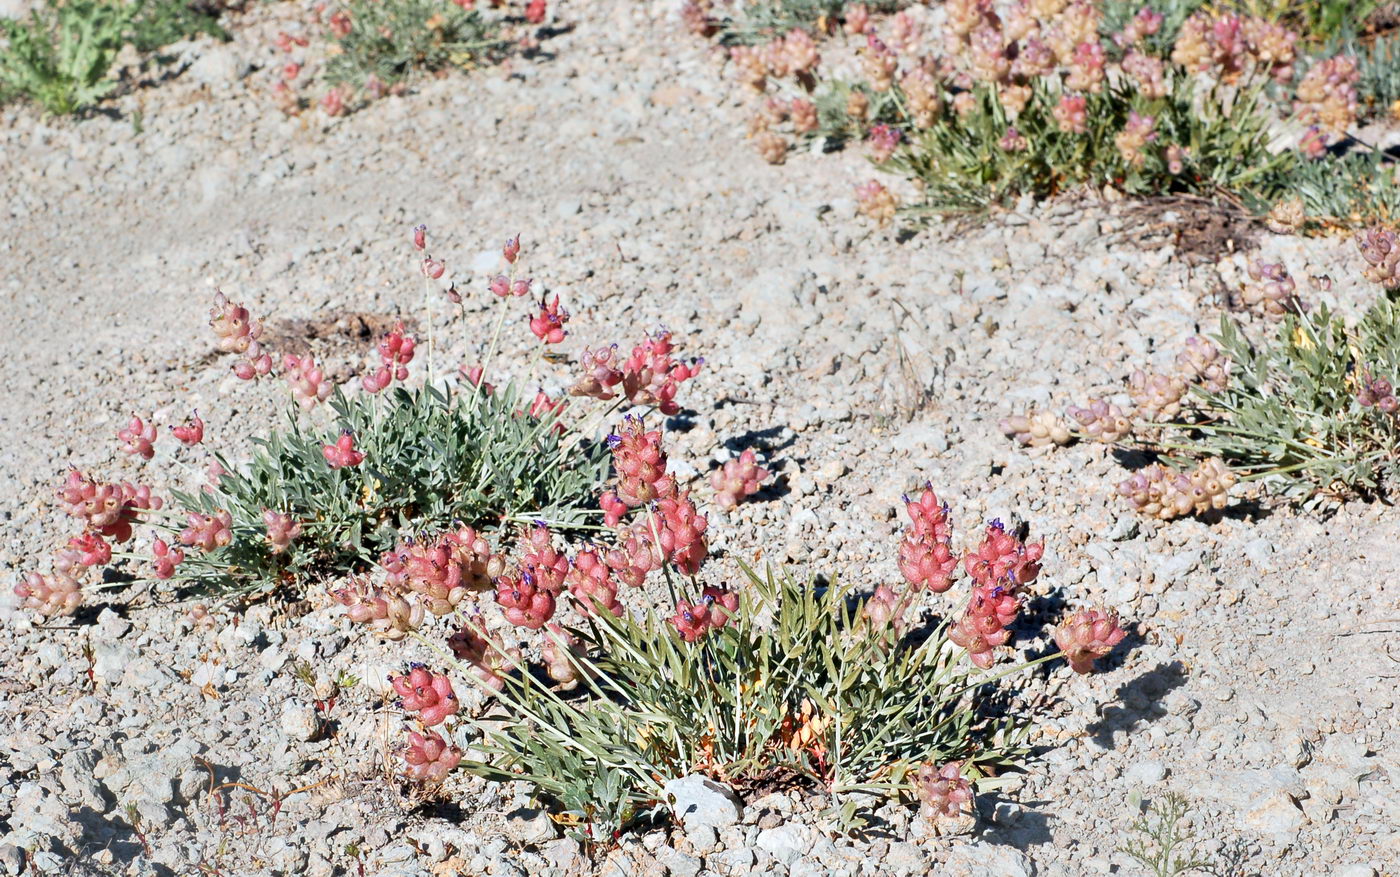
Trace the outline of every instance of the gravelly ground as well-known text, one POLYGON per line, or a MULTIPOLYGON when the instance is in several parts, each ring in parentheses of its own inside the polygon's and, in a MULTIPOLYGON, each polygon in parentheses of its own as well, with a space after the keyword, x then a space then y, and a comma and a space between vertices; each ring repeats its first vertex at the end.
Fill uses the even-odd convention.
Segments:
MULTIPOLYGON (((657 828, 590 864, 545 821, 521 817, 528 791, 455 777, 445 790, 453 805, 416 806, 383 781, 399 720, 369 683, 341 692, 335 737, 307 742, 313 691, 295 677, 295 662, 376 681, 406 656, 353 630, 322 597, 305 614, 263 602, 204 631, 183 620, 191 604, 146 595, 40 629, 6 607, 0 647, 7 671, 0 685, 0 869, 64 873, 430 873, 793 873, 936 873, 977 875, 1139 873, 1116 849, 1134 815, 1127 798, 1177 789, 1197 803, 1195 826, 1209 852, 1242 856, 1244 874, 1391 874, 1400 848, 1395 661, 1387 652, 1400 602, 1400 525, 1385 505, 1350 504, 1326 515, 1251 504, 1217 522, 1138 523, 1112 498, 1123 466, 1098 445, 1025 454, 998 435, 995 421, 1017 407, 1114 391, 1135 363, 1168 359, 1184 337, 1217 321, 1221 270, 1190 266, 1169 244, 1136 245, 1123 205, 1065 202, 934 229, 902 241, 855 218, 851 185, 869 175, 856 155, 800 155, 773 169, 743 143, 744 102, 664 5, 597 0, 565 11, 576 27, 548 42, 546 57, 433 82, 342 119, 283 118, 259 90, 262 75, 220 80, 242 65, 204 62, 205 87, 190 74, 119 99, 114 113, 80 121, 43 121, 31 110, 4 109, 2 261, 8 383, 0 423, 14 439, 2 448, 5 587, 67 536, 51 494, 66 465, 166 488, 203 464, 167 446, 144 468, 119 455, 111 434, 133 410, 170 425, 198 407, 221 447, 273 421, 282 388, 238 386, 211 357, 205 314, 214 285, 276 321, 332 321, 349 312, 424 320, 404 229, 425 221, 458 276, 481 289, 471 263, 511 232, 523 234, 531 272, 575 313, 569 350, 668 324, 709 366, 683 393, 694 414, 674 436, 673 459, 701 473, 737 448, 757 443, 781 473, 776 488, 715 527, 717 550, 838 570, 867 586, 893 578, 899 493, 928 479, 952 504, 963 532, 994 516, 1024 518, 1048 545, 1042 605, 1106 603, 1137 622, 1130 650, 1099 676, 1064 680, 1064 669, 1026 681, 1023 701, 1043 716, 1042 753, 1016 788, 985 801, 975 838, 924 839, 891 807, 880 832, 859 840, 820 837, 812 802, 783 794, 748 803, 745 824, 709 836, 657 828), (238 826, 210 811, 198 755, 232 778, 268 790, 321 784, 238 826)), ((1264 253, 1338 280, 1331 295, 1345 308, 1367 299, 1349 242, 1261 237, 1264 253)), ((250 14, 230 47, 195 44, 189 52, 271 64, 267 39, 297 8, 275 3, 250 14)), ((462 319, 437 308, 437 336, 452 362, 479 360, 492 318, 479 291, 462 319)), ((344 376, 365 362, 367 342, 335 337, 310 343, 344 376)), ((501 361, 523 361, 534 340, 517 326, 501 361)), ((733 574, 722 557, 709 575, 733 574)))

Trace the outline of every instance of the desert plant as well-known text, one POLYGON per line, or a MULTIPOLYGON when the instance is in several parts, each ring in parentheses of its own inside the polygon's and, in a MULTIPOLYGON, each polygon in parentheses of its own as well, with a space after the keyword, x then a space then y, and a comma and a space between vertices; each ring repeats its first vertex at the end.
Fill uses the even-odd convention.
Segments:
POLYGON ((692 0, 686 17, 694 21, 704 21, 711 30, 717 30, 722 43, 745 45, 761 42, 796 28, 807 30, 823 30, 833 27, 851 8, 860 7, 858 15, 891 12, 908 5, 913 0, 743 0, 739 3, 715 6, 712 0, 692 0))
POLYGON ((227 7, 221 0, 139 0, 133 6, 129 32, 130 40, 138 52, 149 53, 181 40, 190 39, 202 34, 226 42, 231 36, 218 20, 227 7))
POLYGON ((1138 835, 1121 846, 1119 851, 1134 859, 1153 877, 1176 877, 1196 871, 1215 873, 1213 860, 1182 851, 1192 845, 1191 834, 1181 826, 1190 811, 1190 805, 1186 798, 1176 793, 1167 793, 1149 806, 1147 813, 1133 823, 1132 830, 1138 835))
POLYGON ((311 428, 291 414, 284 428, 254 441, 257 447, 245 470, 217 457, 224 470, 208 491, 173 494, 181 507, 204 516, 226 511, 232 516, 231 542, 187 559, 181 569, 184 578, 225 591, 265 590, 287 577, 343 573, 372 564, 394 545, 403 529, 437 533, 456 521, 476 525, 540 519, 564 528, 585 525, 584 505, 607 472, 606 448, 563 433, 558 411, 531 417, 513 387, 486 394, 423 386, 415 389, 395 388, 382 397, 336 393, 328 400, 336 418, 329 428, 311 428), (282 548, 269 540, 265 512, 269 508, 303 523, 305 533, 282 548), (331 468, 324 450, 346 434, 353 436, 362 464, 331 468))
POLYGON ((1029 101, 1013 121, 991 88, 978 88, 969 110, 963 116, 940 120, 928 130, 912 134, 910 142, 887 166, 919 179, 924 185, 924 203, 913 212, 940 212, 1006 203, 1025 193, 1042 198, 1085 184, 1110 184, 1131 195, 1171 191, 1202 192, 1248 189, 1294 159, 1269 153, 1265 118, 1259 111, 1259 92, 1245 91, 1226 98, 1216 94, 1197 95, 1194 79, 1173 75, 1167 94, 1150 100, 1128 84, 1110 84, 1084 98, 1082 131, 1064 129, 1055 115, 1062 96, 1041 82, 1033 85, 1029 101), (1134 119, 1142 121, 1146 140, 1138 147, 1121 136, 1134 119), (1008 130, 1020 139, 1007 141, 1008 130))
POLYGON ((107 76, 111 66, 124 41, 130 15, 130 8, 101 0, 48 0, 44 6, 34 9, 27 20, 0 19, 0 35, 7 44, 0 51, 0 90, 36 103, 53 115, 71 114, 95 104, 116 86, 107 76))
POLYGON ((394 86, 416 72, 442 70, 450 66, 468 67, 502 53, 507 43, 499 35, 498 22, 448 0, 351 0, 331 15, 331 35, 335 51, 325 67, 325 78, 331 85, 374 88, 394 86))
POLYGON ((1282 196, 1301 199, 1305 212, 1307 227, 1361 227, 1380 222, 1390 222, 1400 216, 1400 166, 1383 152, 1376 150, 1361 150, 1323 160, 1303 160, 1294 162, 1278 175, 1271 188, 1282 196))

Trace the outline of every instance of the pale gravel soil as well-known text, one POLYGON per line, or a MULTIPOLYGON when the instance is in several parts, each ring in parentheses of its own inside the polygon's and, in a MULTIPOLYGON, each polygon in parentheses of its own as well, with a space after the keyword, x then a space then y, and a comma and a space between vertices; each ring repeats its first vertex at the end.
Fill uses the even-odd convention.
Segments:
MULTIPOLYGON (((516 815, 529 793, 456 776, 444 791, 454 805, 417 808, 381 779, 401 720, 372 688, 417 652, 370 641, 316 594, 309 607, 263 602, 205 632, 181 623, 191 601, 132 594, 43 630, 6 606, 0 633, 0 843, 30 848, 58 873, 311 873, 356 873, 355 848, 369 873, 424 874, 454 854, 468 873, 663 873, 841 873, 1054 874, 1140 873, 1116 849, 1133 817, 1127 796, 1176 789, 1197 803, 1196 828, 1212 850, 1239 848, 1248 874, 1391 874, 1400 845, 1400 741, 1393 701, 1397 662, 1385 652, 1400 614, 1400 526, 1388 505, 1351 503, 1330 515, 1251 505, 1216 522, 1138 523, 1111 496, 1124 467, 1098 445, 1026 454, 998 435, 995 421, 1017 407, 1114 391, 1136 363, 1168 360, 1184 337, 1218 320, 1216 268, 1188 268, 1169 246, 1136 247, 1118 205, 1062 203, 934 229, 902 242, 854 217, 851 185, 870 175, 857 155, 798 156, 770 168, 742 141, 746 102, 664 7, 601 0, 564 9, 576 28, 546 43, 549 57, 434 82, 343 119, 284 119, 254 87, 267 72, 205 92, 189 75, 118 100, 116 116, 46 123, 30 110, 5 109, 0 143, 6 396, 0 405, 4 589, 67 537, 51 493, 67 465, 166 487, 196 479, 204 458, 165 443, 144 468, 117 454, 112 434, 129 414, 154 412, 163 428, 199 408, 214 446, 238 449, 237 435, 272 424, 284 389, 238 385, 212 357, 205 315, 214 284, 270 319, 334 320, 347 311, 424 320, 405 230, 419 221, 474 295, 464 319, 435 306, 441 361, 479 361, 492 325, 472 259, 519 230, 531 272, 575 313, 568 351, 668 324, 708 367, 681 395, 695 414, 676 419, 672 457, 684 474, 704 474, 714 460, 757 443, 780 472, 776 487, 729 518, 712 515, 718 554, 792 561, 871 585, 894 577, 898 495, 928 479, 952 504, 962 533, 993 517, 1026 519, 1049 547, 1023 648, 1067 606, 1104 602, 1137 623, 1129 650, 1095 677, 1069 678, 1063 666, 1025 681, 1020 705, 1042 717, 1041 750, 1017 789, 984 801, 976 839, 926 840, 892 807, 869 838, 818 842, 814 802, 779 795, 749 804, 745 825, 712 839, 662 828, 630 838, 608 861, 582 865, 571 846, 516 815), (196 753, 230 779, 285 790, 327 780, 248 833, 217 825, 196 753), (367 680, 341 694, 330 740, 304 741, 311 692, 292 673, 297 660, 367 680), (757 831, 787 824, 802 844, 794 852, 757 831), (929 390, 927 402, 908 417, 909 372, 929 390), (153 856, 125 825, 135 805, 153 856), (94 648, 95 691, 89 690, 84 643, 94 648)), ((1356 308, 1368 298, 1349 242, 1263 237, 1264 253, 1335 277, 1337 303, 1356 308)), ((266 39, 294 9, 282 3, 256 11, 229 51, 264 64, 266 39)), ((343 376, 367 361, 368 342, 313 343, 343 376)), ((526 363, 534 338, 512 324, 501 362, 526 363)), ((731 577, 733 557, 718 556, 706 575, 731 577)), ((556 391, 565 379, 555 366, 543 383, 556 391)))

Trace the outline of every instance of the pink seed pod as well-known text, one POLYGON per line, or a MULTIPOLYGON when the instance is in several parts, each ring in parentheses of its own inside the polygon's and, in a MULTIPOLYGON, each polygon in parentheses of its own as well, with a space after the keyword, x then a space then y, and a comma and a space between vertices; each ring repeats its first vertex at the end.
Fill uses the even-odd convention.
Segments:
POLYGON ((421 605, 406 599, 401 595, 376 587, 366 577, 356 577, 346 586, 331 592, 331 596, 346 608, 346 615, 352 623, 367 625, 372 633, 388 641, 399 641, 423 624, 425 614, 421 605))
POLYGON ((974 794, 970 783, 962 773, 960 762, 951 762, 936 768, 931 764, 922 765, 914 776, 914 784, 917 796, 921 802, 921 813, 926 819, 955 818, 972 811, 974 794))
POLYGON ((504 275, 497 275, 491 281, 489 287, 489 291, 496 296, 503 298, 509 296, 511 292, 511 287, 510 278, 504 275))
POLYGON ((1068 444, 1073 440, 1071 434, 1059 417, 1048 411, 1030 411, 1025 414, 1017 415, 1000 420, 997 426, 1001 432, 1023 446, 1029 447, 1062 446, 1068 444))
POLYGON ((1174 374, 1149 374, 1141 370, 1135 370, 1129 379, 1128 386, 1129 393, 1137 407, 1137 415, 1150 423, 1159 423, 1174 420, 1182 410, 1182 402, 1187 390, 1186 382, 1174 374))
POLYGON ((354 436, 348 431, 344 431, 336 443, 323 445, 322 452, 329 465, 332 469, 358 466, 364 459, 364 454, 355 448, 354 436))
POLYGON ((1232 363, 1228 357, 1223 356, 1215 345, 1206 338, 1199 336, 1191 336, 1185 343, 1184 349, 1178 354, 1175 360, 1176 366, 1189 382, 1198 384, 1207 391, 1213 393, 1222 393, 1228 386, 1232 363))
POLYGON ((1240 299, 1250 308, 1272 318, 1277 318, 1289 313, 1298 313, 1306 308, 1296 294, 1296 283, 1282 263, 1267 263, 1257 258, 1248 265, 1248 274, 1253 283, 1244 284, 1240 291, 1240 299))
POLYGON ((417 250, 422 251, 426 249, 426 240, 427 226, 424 224, 419 224, 412 229, 412 239, 413 245, 417 250))
POLYGON ((1393 231, 1378 226, 1374 226, 1357 235, 1356 242, 1363 258, 1367 264, 1364 275, 1369 280, 1389 289, 1400 287, 1400 237, 1393 231))
POLYGON ((272 364, 270 355, 263 351, 259 340, 263 330, 261 322, 252 318, 247 308, 230 302, 222 292, 217 292, 210 313, 211 317, 210 324, 219 338, 218 347, 220 351, 244 355, 244 359, 234 365, 235 376, 243 380, 252 380, 270 373, 272 364))
POLYGON ((1087 438, 1107 443, 1115 443, 1133 432, 1133 424, 1117 406, 1102 400, 1094 399, 1085 407, 1068 406, 1065 413, 1078 424, 1087 438))
POLYGON ((579 639, 552 622, 547 627, 547 632, 541 647, 541 657, 546 667, 546 671, 550 678, 561 685, 566 691, 575 687, 581 675, 587 673, 587 669, 582 662, 584 655, 579 639))
POLYGON ((978 612, 970 608, 948 631, 948 639, 956 645, 965 649, 972 663, 982 669, 989 669, 995 661, 994 649, 1006 643, 1010 637, 1010 631, 1001 625, 996 615, 978 612))
POLYGON ((617 394, 612 389, 623 381, 623 373, 617 366, 617 348, 616 344, 595 350, 585 349, 580 356, 579 363, 581 374, 568 391, 570 395, 595 398, 604 401, 613 400, 617 394))
POLYGON ((189 525, 181 531, 178 538, 181 544, 188 547, 196 547, 203 551, 208 552, 228 545, 232 540, 232 518, 229 512, 221 510, 212 515, 193 512, 186 513, 189 525))
POLYGON ((129 541, 133 532, 132 525, 139 521, 139 512, 146 510, 159 510, 164 503, 160 498, 153 496, 149 487, 133 485, 129 483, 109 484, 94 482, 75 469, 71 469, 67 479, 58 492, 59 502, 69 515, 85 519, 88 526, 103 536, 118 542, 129 541))
POLYGON ((609 490, 603 493, 600 498, 600 506, 604 514, 604 520, 605 526, 614 527, 620 522, 630 508, 627 503, 620 499, 615 491, 609 490))
POLYGON ((1125 638, 1126 634, 1116 614, 1101 609, 1087 609, 1075 613, 1054 630, 1054 639, 1075 673, 1085 674, 1093 672, 1095 660, 1106 655, 1125 638))
POLYGON ((965 555, 964 564, 967 573, 977 584, 988 586, 1004 585, 1013 588, 1031 583, 1038 577, 1040 570, 1040 560, 1044 552, 1044 543, 1027 545, 1006 531, 1004 524, 998 518, 987 526, 983 540, 976 550, 965 555))
POLYGON ((635 508, 663 497, 673 495, 675 491, 675 482, 666 474, 667 458, 661 446, 662 437, 659 430, 647 430, 642 419, 628 415, 617 433, 608 436, 607 441, 612 451, 613 462, 619 478, 616 495, 626 505, 635 508))
POLYGON ((380 368, 375 372, 362 378, 362 385, 367 392, 376 393, 382 390, 395 380, 402 382, 408 378, 407 364, 414 358, 416 343, 413 337, 405 335, 403 323, 398 323, 394 329, 381 339, 377 347, 381 363, 380 368))
POLYGON ((1081 95, 1064 94, 1059 100, 1052 112, 1060 130, 1065 133, 1082 134, 1087 133, 1087 100, 1081 95))
POLYGON ((152 545, 152 559, 155 577, 162 580, 172 578, 177 566, 182 563, 185 557, 184 551, 177 546, 173 547, 160 538, 156 538, 152 545))
POLYGON ((915 591, 925 588, 935 593, 946 592, 952 585, 958 562, 948 543, 917 534, 913 529, 907 531, 899 546, 898 566, 902 575, 915 591))
POLYGON ((532 576, 537 586, 545 589, 557 595, 562 591, 570 568, 568 558, 553 547, 549 529, 541 523, 528 532, 521 541, 526 551, 521 559, 521 568, 532 576))
POLYGON ((190 419, 183 425, 170 428, 172 433, 184 446, 192 446, 202 443, 204 436, 204 423, 196 410, 190 419))
POLYGON ((62 574, 77 578, 85 574, 89 567, 105 565, 110 562, 112 554, 111 546, 97 532, 86 531, 78 536, 70 538, 66 546, 56 553, 55 568, 62 574))
MULTIPOLYGON (((337 87, 329 90, 321 97, 320 104, 322 111, 327 115, 333 117, 341 115, 344 111, 346 94, 344 90, 337 87)), ((368 83, 365 90, 369 90, 368 83)))
POLYGON ((513 280, 509 288, 510 295, 517 297, 525 297, 530 293, 530 289, 532 282, 532 278, 525 278, 513 280))
POLYGON ((292 542, 301 535, 303 528, 299 521, 295 521, 287 514, 270 509, 264 509, 262 517, 267 531, 267 540, 270 545, 273 554, 279 554, 285 552, 292 542))
POLYGON ((21 607, 35 611, 41 615, 49 617, 72 615, 82 602, 82 594, 77 579, 61 573, 46 577, 36 572, 29 572, 21 582, 15 585, 13 591, 22 600, 21 607))
POLYGON ((505 677, 522 658, 518 648, 505 648, 484 635, 479 618, 474 618, 448 638, 448 645, 456 658, 469 664, 471 675, 489 689, 496 692, 503 691, 505 684, 505 677))
POLYGON ((462 751, 454 746, 449 746, 443 738, 435 732, 420 733, 410 732, 402 754, 405 762, 405 775, 412 781, 425 784, 441 783, 445 778, 462 760, 462 751))
POLYGON ((325 379, 324 373, 311 356, 300 357, 292 354, 285 354, 283 360, 284 375, 291 388, 292 396, 302 408, 308 410, 329 397, 333 390, 330 382, 325 379))
POLYGON ((660 547, 670 561, 682 574, 693 576, 698 573, 707 555, 708 548, 704 535, 707 528, 707 518, 699 513, 687 493, 676 496, 666 496, 656 502, 655 512, 659 525, 660 547))
POLYGON ((862 614, 876 630, 890 625, 897 631, 902 631, 904 624, 903 615, 909 604, 908 597, 901 598, 890 586, 880 585, 862 607, 862 614))
POLYGON ((448 533, 435 540, 408 540, 382 556, 380 562, 388 574, 388 583, 393 587, 402 588, 419 596, 428 612, 438 616, 449 615, 471 593, 490 589, 495 579, 505 574, 507 570, 504 558, 493 553, 490 544, 473 529, 465 526, 456 531, 448 533))
POLYGON ((563 327, 570 317, 568 312, 560 309, 560 298, 556 295, 550 303, 541 303, 539 313, 530 319, 529 324, 530 331, 545 344, 559 344, 567 334, 563 327))
POLYGON ((128 454, 150 460, 154 454, 153 444, 157 435, 157 430, 154 424, 147 425, 140 417, 133 416, 126 427, 118 431, 117 437, 123 444, 123 450, 128 454))
POLYGON ((881 183, 874 179, 857 186, 855 190, 859 213, 874 221, 882 227, 894 219, 898 206, 898 202, 894 195, 881 183))
POLYGON ((589 549, 578 552, 573 560, 567 582, 569 590, 578 604, 580 611, 591 615, 600 607, 618 617, 622 614, 623 609, 617 598, 617 585, 611 576, 611 570, 595 550, 589 549))
POLYGON ((520 237, 518 234, 513 237, 508 239, 503 246, 502 251, 502 255, 506 262, 513 265, 516 261, 520 252, 520 237))
POLYGON ((901 132, 897 129, 884 124, 877 124, 870 129, 867 140, 871 160, 878 164, 886 163, 893 156, 902 138, 901 132))
POLYGON ((946 543, 950 542, 952 537, 952 526, 950 518, 950 509, 947 503, 939 500, 929 483, 912 499, 907 495, 901 497, 905 503, 905 509, 911 520, 910 532, 920 537, 946 543))
POLYGON ((1141 513, 1164 521, 1194 513, 1200 515, 1224 508, 1228 503, 1228 491, 1237 482, 1237 476, 1227 468, 1219 458, 1213 458, 1201 462, 1194 471, 1188 474, 1155 463, 1138 471, 1118 485, 1117 492, 1141 513))
POLYGON ((714 587, 706 587, 700 600, 693 604, 685 601, 678 601, 676 611, 671 621, 686 643, 693 643, 713 630, 721 629, 726 626, 737 611, 739 603, 737 594, 714 587))
POLYGON ((423 259, 421 266, 422 273, 428 278, 434 280, 440 279, 445 274, 445 264, 440 260, 428 257, 423 259))
POLYGON ((639 519, 630 528, 620 532, 617 546, 607 551, 604 558, 607 565, 620 582, 635 587, 641 586, 649 573, 661 569, 667 557, 657 544, 649 521, 639 519))
POLYGON ((530 572, 526 571, 517 576, 505 576, 499 579, 495 599, 496 603, 502 607, 504 616, 510 623, 532 630, 538 630, 554 616, 556 606, 554 592, 541 586, 530 572))
POLYGON ((845 10, 843 27, 846 33, 852 35, 859 35, 865 33, 871 19, 869 7, 864 2, 848 6, 845 10))
POLYGON ((654 406, 668 417, 679 413, 680 407, 674 400, 680 384, 696 376, 703 366, 703 358, 682 363, 671 356, 674 349, 671 332, 663 329, 634 348, 631 355, 622 365, 622 382, 624 395, 634 404, 654 406))
POLYGON ((334 13, 330 16, 329 23, 329 28, 335 37, 342 40, 350 34, 353 28, 352 19, 348 12, 342 10, 334 13))
POLYGON ((711 473, 710 483, 715 492, 716 503, 723 509, 732 509, 746 498, 759 490, 761 483, 769 477, 769 471, 758 466, 754 449, 743 450, 737 459, 727 461, 718 469, 711 473))
POLYGON ((422 664, 414 663, 408 674, 390 678, 390 684, 400 699, 400 704, 406 711, 419 713, 419 719, 425 727, 430 728, 441 723, 449 716, 458 713, 459 704, 450 681, 445 674, 435 675, 422 664))

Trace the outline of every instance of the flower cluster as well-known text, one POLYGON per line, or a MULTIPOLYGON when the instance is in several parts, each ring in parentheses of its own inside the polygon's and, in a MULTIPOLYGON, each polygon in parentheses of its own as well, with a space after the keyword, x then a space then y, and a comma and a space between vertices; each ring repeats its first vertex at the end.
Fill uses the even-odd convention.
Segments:
POLYGON ((354 435, 347 430, 343 432, 334 444, 327 444, 322 446, 322 452, 329 466, 333 469, 357 467, 364 461, 364 453, 356 449, 354 435))
POLYGON ((1231 363, 1230 359, 1222 355, 1214 343, 1201 336, 1191 336, 1186 340, 1184 349, 1177 355, 1175 362, 1180 374, 1190 383, 1194 383, 1210 393, 1222 393, 1228 385, 1231 363))
POLYGON ((1152 423, 1169 421, 1177 417, 1182 409, 1182 400, 1187 390, 1187 382, 1176 374, 1150 374, 1139 369, 1134 371, 1128 380, 1128 389, 1136 408, 1136 415, 1152 423))
POLYGON ((545 344, 557 344, 562 342, 567 333, 563 327, 570 320, 569 312, 560 309, 560 298, 556 295, 551 302, 541 302, 539 313, 530 319, 529 324, 530 331, 545 344))
POLYGON ((1356 396, 1357 403, 1364 408, 1373 407, 1386 414, 1394 414, 1400 407, 1400 402, 1395 395, 1392 382, 1382 378, 1375 378, 1367 371, 1363 369, 1358 378, 1356 396))
POLYGON ((642 419, 628 415, 618 432, 608 436, 608 440, 619 481, 614 496, 629 508, 635 508, 665 497, 673 496, 677 490, 674 479, 667 474, 667 458, 661 446, 662 440, 660 429, 647 430, 642 419))
POLYGON ((948 505, 940 502, 929 484, 915 499, 904 496, 906 510, 912 522, 905 531, 899 547, 898 565, 901 573, 915 590, 927 589, 935 593, 942 593, 951 587, 958 561, 951 548, 952 530, 948 505))
POLYGON ((950 641, 966 649, 973 664, 985 670, 994 662, 994 649, 1006 643, 1010 637, 1010 627, 1020 610, 1020 589, 1038 577, 1044 547, 1040 544, 1028 545, 1007 532, 1001 521, 995 519, 986 529, 984 539, 977 549, 964 557, 964 567, 975 584, 967 608, 948 633, 950 641))
POLYGON ((155 577, 162 580, 171 578, 179 564, 183 562, 185 555, 183 549, 177 546, 171 546, 161 538, 155 538, 152 545, 152 558, 155 577))
POLYGON ((619 363, 616 346, 584 351, 579 360, 583 373, 569 389, 570 395, 590 397, 605 401, 617 398, 619 388, 622 396, 635 405, 653 406, 668 416, 679 413, 680 407, 674 400, 680 384, 692 378, 700 372, 704 360, 678 361, 671 355, 674 349, 671 332, 663 330, 635 347, 627 359, 619 363))
POLYGON ((448 640, 449 647, 456 658, 470 665, 472 675, 489 689, 498 692, 503 690, 505 682, 504 676, 510 672, 512 667, 521 661, 520 649, 503 647, 490 639, 482 633, 479 619, 473 619, 453 634, 448 640))
POLYGON ((285 552, 292 542, 302 534, 303 526, 301 522, 292 519, 290 515, 266 508, 263 513, 263 519, 267 532, 267 540, 271 548, 272 553, 277 554, 285 552))
POLYGON ((227 545, 232 541, 232 515, 227 511, 220 510, 215 514, 211 515, 194 512, 187 513, 188 525, 178 534, 179 543, 187 547, 197 547, 202 551, 209 552, 227 545))
POLYGON ((1295 106, 1300 121, 1308 125, 1314 124, 1330 134, 1342 135, 1355 123, 1358 106, 1357 84, 1360 80, 1360 72, 1353 57, 1343 55, 1324 60, 1312 66, 1297 87, 1295 106))
POLYGON ((892 221, 898 208, 898 203, 893 194, 881 183, 874 179, 856 186, 857 211, 882 227, 892 221))
POLYGON ((1067 415, 1078 424, 1083 434, 1092 440, 1108 443, 1114 443, 1124 438, 1132 432, 1132 422, 1118 406, 1101 399, 1092 399, 1085 407, 1069 406, 1066 410, 1067 415))
POLYGON ((421 604, 407 600, 404 596, 392 590, 375 587, 365 577, 357 577, 344 587, 330 592, 333 598, 346 607, 346 614, 352 623, 367 625, 374 634, 389 641, 400 641, 411 631, 418 629, 424 621, 425 614, 421 604))
POLYGON ((1073 437, 1059 417, 1052 412, 1044 411, 1012 416, 999 421, 998 427, 1001 432, 1023 446, 1040 447, 1051 445, 1061 446, 1069 443, 1073 437))
POLYGON ((1063 651, 1072 671, 1083 674, 1093 672, 1095 660, 1106 655, 1127 636, 1116 614, 1102 610, 1089 609, 1077 612, 1055 629, 1053 635, 1056 644, 1063 651))
POLYGON ((1194 471, 1187 473, 1171 469, 1159 464, 1153 464, 1139 471, 1118 485, 1117 492, 1140 512, 1151 517, 1168 520, 1194 513, 1199 515, 1223 509, 1228 501, 1228 492, 1238 478, 1216 457, 1201 462, 1194 471))
POLYGON ((139 416, 133 416, 126 427, 118 431, 117 437, 123 444, 123 452, 149 460, 154 456, 154 444, 157 434, 157 427, 153 424, 146 424, 139 416))
POLYGON ((405 775, 413 781, 423 783, 440 783, 461 761, 463 754, 456 746, 450 746, 438 733, 429 731, 425 734, 414 731, 409 733, 407 743, 402 753, 405 763, 405 775))
POLYGON ((433 540, 406 540, 380 558, 380 564, 385 569, 389 585, 419 595, 427 611, 437 616, 448 615, 470 593, 489 590, 496 578, 506 574, 506 560, 494 553, 490 543, 473 528, 464 526, 433 540))
POLYGON ((1243 284, 1240 293, 1241 301, 1250 308, 1262 312, 1265 316, 1276 318, 1288 313, 1297 313, 1304 309, 1304 305, 1296 295, 1296 284, 1282 263, 1267 263, 1257 258, 1248 265, 1248 276, 1254 282, 1243 284))
POLYGON ((318 366, 310 355, 303 357, 287 353, 283 358, 283 370, 285 378, 290 386, 293 397, 302 408, 309 409, 328 398, 333 390, 332 386, 325 376, 323 369, 318 366))
POLYGON ((541 582, 527 570, 515 575, 504 575, 497 580, 495 602, 502 607, 505 618, 512 624, 532 630, 539 630, 553 617, 556 607, 556 592, 541 582))
POLYGON ((243 359, 236 363, 233 370, 237 377, 243 380, 252 380, 270 373, 272 366, 271 356, 263 350, 260 340, 263 330, 262 322, 252 318, 246 307, 233 303, 221 292, 217 292, 210 313, 210 324, 218 338, 219 351, 243 355, 243 359))
POLYGON ((413 359, 415 348, 415 340, 410 336, 404 335, 404 326, 400 323, 378 343, 378 348, 381 364, 378 370, 362 377, 362 385, 367 392, 378 393, 395 380, 402 382, 408 378, 407 364, 413 359))
POLYGON ((76 469, 72 469, 58 493, 59 502, 70 516, 84 519, 87 526, 119 543, 128 541, 132 535, 132 525, 137 522, 140 511, 161 509, 163 503, 161 499, 152 495, 149 487, 133 485, 129 483, 116 484, 95 482, 76 469))
POLYGON ((1400 240, 1395 231, 1374 227, 1357 236, 1357 243, 1363 259, 1368 263, 1363 275, 1369 280, 1389 289, 1400 288, 1400 240))
POLYGON ((21 582, 15 585, 13 591, 21 600, 22 607, 33 610, 44 616, 71 615, 82 602, 82 593, 76 578, 61 572, 47 577, 35 572, 29 572, 21 582))
POLYGON ((671 621, 686 643, 692 643, 703 637, 710 631, 724 628, 738 610, 739 596, 733 592, 710 586, 703 589, 702 598, 694 603, 679 600, 671 621))
POLYGON ((938 767, 931 764, 922 765, 914 776, 914 785, 917 797, 921 803, 921 813, 926 819, 954 818, 971 811, 974 794, 970 783, 963 774, 961 763, 951 762, 938 767))
POLYGON ((731 509, 737 506, 744 498, 757 492, 761 484, 771 473, 758 465, 754 450, 750 448, 743 451, 737 459, 727 461, 718 469, 711 473, 710 483, 715 492, 716 502, 721 508, 731 509))
POLYGON ((184 446, 191 446, 202 443, 204 436, 204 423, 196 411, 185 424, 171 428, 171 432, 184 446))
POLYGON ((408 674, 390 678, 390 684, 400 699, 400 706, 407 711, 419 713, 419 718, 426 729, 442 723, 448 716, 458 713, 459 704, 450 681, 445 674, 434 674, 422 663, 413 663, 408 674))

